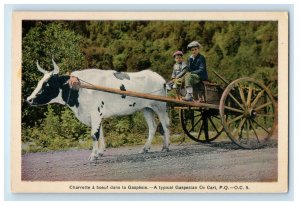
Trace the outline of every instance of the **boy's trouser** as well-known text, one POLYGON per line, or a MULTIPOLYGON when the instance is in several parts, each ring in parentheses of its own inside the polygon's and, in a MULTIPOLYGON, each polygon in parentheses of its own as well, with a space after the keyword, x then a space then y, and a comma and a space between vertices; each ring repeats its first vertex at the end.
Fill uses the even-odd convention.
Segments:
POLYGON ((200 77, 196 74, 192 74, 191 72, 187 72, 189 73, 186 73, 184 77, 185 77, 184 81, 185 83, 185 87, 191 87, 195 84, 200 82, 200 77))

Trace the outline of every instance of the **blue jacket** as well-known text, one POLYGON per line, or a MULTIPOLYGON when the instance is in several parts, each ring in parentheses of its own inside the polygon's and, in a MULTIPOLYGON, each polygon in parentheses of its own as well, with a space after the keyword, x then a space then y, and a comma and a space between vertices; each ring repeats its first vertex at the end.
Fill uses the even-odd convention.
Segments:
POLYGON ((206 68, 206 61, 204 56, 200 54, 198 54, 194 59, 193 56, 190 56, 188 59, 188 68, 189 72, 193 73, 198 75, 202 81, 204 80, 208 80, 208 76, 206 68))

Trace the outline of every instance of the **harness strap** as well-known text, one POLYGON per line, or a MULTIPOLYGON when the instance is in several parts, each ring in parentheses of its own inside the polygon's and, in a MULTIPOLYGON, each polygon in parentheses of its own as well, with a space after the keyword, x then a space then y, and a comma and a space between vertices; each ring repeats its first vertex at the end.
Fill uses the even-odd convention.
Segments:
POLYGON ((69 105, 68 104, 72 90, 72 88, 70 88, 69 91, 67 100, 65 104, 65 105, 69 105))

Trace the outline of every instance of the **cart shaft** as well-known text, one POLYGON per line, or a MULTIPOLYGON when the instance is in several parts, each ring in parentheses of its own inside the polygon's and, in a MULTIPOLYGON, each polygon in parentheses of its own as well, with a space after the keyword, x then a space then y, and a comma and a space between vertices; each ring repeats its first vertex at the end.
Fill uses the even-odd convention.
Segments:
POLYGON ((206 103, 196 102, 192 102, 184 101, 176 99, 169 97, 157 95, 142 93, 131 91, 125 91, 113 88, 110 88, 98 85, 94 85, 82 84, 79 86, 82 88, 100 91, 116 94, 128 96, 141 98, 146 99, 153 100, 170 103, 173 105, 175 104, 178 105, 183 105, 193 107, 203 107, 213 109, 219 109, 219 105, 210 104, 206 103))

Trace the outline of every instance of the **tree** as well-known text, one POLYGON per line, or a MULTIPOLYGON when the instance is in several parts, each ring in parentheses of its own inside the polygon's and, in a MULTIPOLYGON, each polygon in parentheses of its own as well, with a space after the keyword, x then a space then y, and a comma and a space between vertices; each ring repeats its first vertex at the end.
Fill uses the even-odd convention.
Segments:
MULTIPOLYGON (((36 26, 31 28, 28 32, 23 34, 24 36, 22 43, 22 123, 27 126, 32 125, 43 117, 47 107, 41 107, 37 108, 28 106, 25 100, 32 92, 40 79, 41 79, 42 75, 37 69, 36 64, 37 60, 43 69, 50 71, 54 69, 51 60, 53 58, 59 66, 61 74, 65 74, 69 71, 76 70, 85 64, 85 59, 81 49, 82 37, 67 29, 64 22, 55 22, 49 23, 37 22, 36 26)), ((26 27, 26 20, 23 26, 26 27)))

